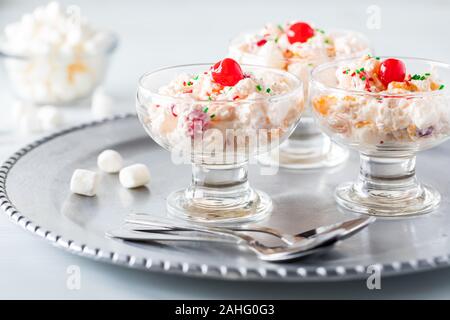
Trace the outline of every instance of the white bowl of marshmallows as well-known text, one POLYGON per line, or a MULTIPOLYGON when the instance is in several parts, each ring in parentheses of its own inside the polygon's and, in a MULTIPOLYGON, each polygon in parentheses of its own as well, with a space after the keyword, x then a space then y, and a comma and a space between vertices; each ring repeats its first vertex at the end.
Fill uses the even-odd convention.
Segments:
POLYGON ((63 9, 57 2, 52 2, 45 6, 36 8, 32 13, 23 15, 20 20, 6 26, 0 38, 0 55, 2 59, 14 93, 17 98, 38 105, 50 104, 54 105, 69 104, 75 101, 90 97, 95 88, 101 83, 105 75, 110 57, 117 45, 117 38, 114 33, 94 28, 81 14, 80 9, 74 5, 63 9))

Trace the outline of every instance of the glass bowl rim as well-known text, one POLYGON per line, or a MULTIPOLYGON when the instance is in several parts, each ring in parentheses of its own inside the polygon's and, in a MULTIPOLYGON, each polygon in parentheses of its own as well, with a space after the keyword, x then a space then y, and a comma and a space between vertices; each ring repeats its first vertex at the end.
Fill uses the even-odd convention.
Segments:
MULTIPOLYGON (((119 37, 117 33, 113 31, 107 30, 98 30, 103 31, 107 33, 111 38, 111 42, 106 48, 106 49, 94 54, 89 53, 77 54, 76 56, 81 58, 86 57, 94 57, 100 55, 111 55, 115 51, 118 46, 119 42, 119 37)), ((18 54, 9 52, 3 49, 1 45, 5 40, 3 35, 0 39, 0 58, 14 59, 23 60, 28 60, 32 58, 39 57, 44 57, 48 54, 18 54)), ((64 54, 59 55, 64 57, 64 54)))
POLYGON ((210 66, 214 65, 214 63, 195 63, 193 64, 187 64, 164 67, 144 73, 138 80, 138 91, 143 90, 151 95, 151 96, 163 99, 194 103, 222 104, 227 103, 248 103, 265 101, 269 102, 273 102, 294 96, 297 92, 303 94, 303 82, 294 75, 286 71, 274 68, 255 65, 247 64, 240 64, 243 68, 248 67, 252 68, 263 69, 286 77, 293 81, 296 87, 285 93, 267 97, 263 97, 255 99, 231 100, 232 99, 216 100, 205 100, 195 99, 188 97, 177 97, 158 93, 146 87, 142 82, 148 77, 164 71, 180 69, 181 68, 206 66, 205 70, 208 70, 210 66))
MULTIPOLYGON (((348 62, 357 61, 360 57, 350 57, 352 58, 341 59, 321 64, 313 68, 310 73, 310 86, 315 86, 321 89, 349 95, 362 96, 367 96, 383 98, 400 98, 404 97, 409 98, 431 96, 437 96, 448 95, 448 90, 444 87, 443 90, 426 91, 420 92, 395 93, 383 92, 369 92, 364 90, 350 89, 345 89, 327 85, 318 80, 317 77, 318 73, 324 71, 325 69, 335 67, 343 63, 348 62)), ((427 63, 432 66, 439 66, 450 70, 450 64, 441 61, 415 57, 395 56, 379 56, 380 60, 391 58, 403 60, 412 60, 420 62, 427 63)))
MULTIPOLYGON (((336 61, 336 59, 345 59, 359 56, 365 54, 372 54, 374 51, 371 42, 367 36, 362 32, 349 29, 335 28, 331 28, 327 33, 334 32, 341 32, 350 34, 351 33, 356 34, 362 38, 368 46, 366 48, 357 52, 345 55, 340 56, 331 61, 336 61)), ((283 62, 287 61, 290 63, 313 63, 317 60, 313 59, 290 58, 286 58, 282 60, 279 60, 283 62)), ((243 32, 234 37, 230 42, 228 49, 230 53, 230 48, 232 48, 233 44, 241 37, 248 35, 253 35, 256 33, 251 31, 246 31, 248 32, 243 32)), ((242 55, 242 56, 255 59, 255 58, 259 58, 261 57, 254 53, 245 52, 240 50, 239 51, 242 55)))

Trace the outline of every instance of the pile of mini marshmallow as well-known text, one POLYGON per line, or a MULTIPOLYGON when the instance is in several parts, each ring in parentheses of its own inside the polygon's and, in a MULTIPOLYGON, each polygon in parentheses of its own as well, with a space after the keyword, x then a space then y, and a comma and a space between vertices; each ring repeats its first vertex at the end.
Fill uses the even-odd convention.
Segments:
POLYGON ((19 21, 7 25, 4 30, 4 39, 0 44, 1 50, 6 53, 5 66, 17 95, 26 100, 41 104, 50 103, 64 103, 87 96, 101 80, 105 71, 108 59, 107 50, 115 41, 112 33, 94 29, 82 15, 79 8, 72 6, 64 10, 58 2, 52 2, 45 6, 38 7, 31 13, 23 15, 19 21), (28 57, 26 59, 8 58, 10 54, 28 57), (69 72, 74 68, 73 75, 69 72))
POLYGON ((22 55, 35 55, 60 54, 73 55, 79 52, 90 54, 98 54, 104 52, 111 42, 111 39, 106 32, 95 30, 85 17, 81 16, 81 10, 75 6, 71 6, 65 9, 57 2, 53 1, 44 6, 37 7, 32 13, 24 14, 19 21, 7 25, 4 29, 5 40, 4 47, 9 52, 22 55))
MULTIPOLYGON (((146 185, 150 180, 150 173, 148 167, 143 164, 134 164, 123 168, 123 158, 116 150, 105 150, 100 153, 97 159, 97 164, 101 171, 111 174, 119 173, 119 180, 122 186, 126 188, 137 188, 146 185)), ((73 174, 70 183, 70 189, 72 193, 91 197, 96 195, 100 181, 100 175, 94 171, 83 169, 76 169, 73 174)))

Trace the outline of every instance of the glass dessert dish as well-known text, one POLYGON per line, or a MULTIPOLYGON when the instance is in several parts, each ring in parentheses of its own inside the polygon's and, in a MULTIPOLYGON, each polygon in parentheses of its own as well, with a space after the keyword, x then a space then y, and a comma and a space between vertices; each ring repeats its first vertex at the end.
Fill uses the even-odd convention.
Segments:
POLYGON ((172 153, 172 161, 184 162, 192 165, 192 182, 186 189, 174 192, 167 198, 167 207, 169 214, 190 221, 220 225, 251 222, 265 218, 271 211, 271 200, 267 194, 251 188, 247 179, 248 163, 253 155, 267 152, 288 137, 299 121, 304 105, 303 84, 294 76, 286 72, 264 67, 240 65, 232 59, 225 59, 212 66, 208 64, 198 64, 171 67, 144 74, 140 79, 137 95, 137 110, 140 121, 150 136, 159 144, 172 153))
MULTIPOLYGON (((313 67, 325 62, 346 57, 359 56, 370 51, 369 41, 361 33, 344 30, 337 30, 326 32, 321 29, 315 29, 303 22, 280 25, 267 24, 260 32, 240 35, 231 42, 229 49, 229 55, 241 63, 257 65, 268 66, 288 71, 303 81, 305 93, 307 95, 309 75, 313 67)), ((335 166, 345 161, 348 156, 348 150, 334 143, 316 127, 309 107, 307 108, 303 116, 300 124, 289 138, 280 147, 276 152, 266 154, 258 158, 263 165, 275 165, 292 169, 312 169, 335 166)))
POLYGON ((20 20, 5 27, 3 33, 0 37, 0 57, 6 71, 13 94, 18 98, 36 105, 49 104, 55 105, 66 104, 89 97, 94 90, 102 81, 105 75, 111 55, 115 50, 118 41, 116 35, 111 32, 94 29, 86 19, 73 7, 64 11, 57 2, 53 2, 45 6, 36 8, 32 13, 23 15, 20 20))
POLYGON ((450 65, 418 58, 383 58, 366 56, 358 59, 350 59, 328 63, 315 68, 312 73, 310 87, 310 99, 317 122, 323 131, 337 142, 360 151, 360 172, 357 182, 345 183, 337 187, 335 197, 339 205, 347 209, 361 213, 379 216, 406 216, 428 213, 438 206, 441 197, 434 188, 420 183, 415 176, 416 153, 431 148, 445 141, 450 136, 450 95, 444 84, 450 82, 450 65))

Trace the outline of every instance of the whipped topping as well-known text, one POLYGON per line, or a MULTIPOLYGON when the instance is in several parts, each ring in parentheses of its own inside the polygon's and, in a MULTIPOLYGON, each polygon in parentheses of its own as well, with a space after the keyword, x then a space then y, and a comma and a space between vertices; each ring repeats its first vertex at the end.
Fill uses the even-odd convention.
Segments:
POLYGON ((435 76, 434 71, 426 72, 422 74, 408 74, 403 81, 392 81, 387 86, 383 84, 380 78, 380 69, 381 61, 379 57, 374 57, 367 55, 358 60, 354 61, 347 65, 342 65, 336 70, 337 87, 344 89, 364 91, 379 93, 404 94, 404 93, 433 91, 445 88, 435 76))
POLYGON ((356 54, 365 51, 369 51, 367 40, 360 34, 356 32, 327 32, 318 28, 314 28, 314 35, 305 42, 298 42, 290 43, 288 36, 290 28, 295 22, 288 22, 288 23, 276 25, 272 24, 267 24, 259 31, 252 34, 248 34, 241 38, 234 41, 230 47, 230 55, 236 58, 243 63, 256 63, 288 70, 289 65, 299 63, 315 65, 331 59, 340 58, 356 54))
POLYGON ((425 145, 431 144, 438 139, 442 139, 450 134, 450 108, 448 98, 443 94, 426 94, 427 92, 443 90, 445 86, 438 79, 434 70, 428 70, 421 74, 407 74, 404 81, 393 81, 385 85, 380 79, 380 59, 369 55, 345 65, 338 67, 335 74, 335 87, 359 92, 323 94, 312 97, 312 103, 319 122, 325 130, 353 144, 379 145, 396 145, 400 143, 408 144, 412 142, 425 145))
POLYGON ((172 81, 168 85, 164 86, 159 89, 159 94, 174 97, 181 97, 196 100, 214 101, 229 100, 259 99, 287 93, 291 90, 291 86, 283 77, 272 74, 269 76, 262 72, 258 77, 252 73, 244 74, 244 78, 233 86, 224 86, 214 81, 210 71, 195 75, 183 74, 179 75, 172 81))
POLYGON ((107 54, 115 41, 114 36, 109 32, 97 30, 80 14, 79 8, 72 6, 65 10, 56 2, 52 2, 45 6, 36 8, 32 13, 26 14, 18 21, 5 26, 0 46, 0 50, 6 55, 5 64, 16 93, 24 99, 37 103, 57 103, 66 102, 86 96, 93 90, 103 77, 107 62, 107 54), (24 57, 24 59, 18 59, 14 56, 24 57))
MULTIPOLYGON (((360 33, 351 31, 334 31, 328 32, 318 28, 311 26, 314 30, 314 35, 305 42, 298 42, 290 43, 288 36, 290 27, 296 22, 290 22, 282 24, 267 24, 262 29, 255 33, 247 34, 237 38, 232 42, 229 48, 229 56, 244 64, 267 66, 288 71, 298 77, 304 83, 304 95, 308 96, 309 76, 312 68, 322 63, 336 59, 356 55, 362 52, 370 52, 369 44, 366 38, 360 33)), ((311 117, 309 107, 304 114, 304 118, 311 117)), ((296 130, 303 130, 306 126, 299 126, 296 130)))
POLYGON ((191 146, 191 140, 199 135, 203 138, 202 148, 208 148, 215 144, 220 144, 220 151, 239 151, 248 147, 248 142, 243 146, 235 146, 236 139, 248 137, 252 138, 264 136, 265 141, 259 143, 265 145, 279 143, 290 131, 297 122, 303 109, 303 98, 302 91, 295 87, 291 79, 272 72, 250 73, 244 73, 244 77, 233 86, 223 86, 214 81, 210 71, 198 74, 180 74, 168 84, 160 88, 157 96, 153 97, 148 103, 144 102, 139 111, 140 118, 155 140, 169 149, 177 148, 183 150, 191 146))

